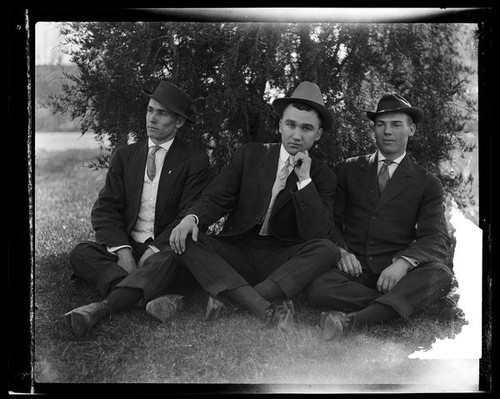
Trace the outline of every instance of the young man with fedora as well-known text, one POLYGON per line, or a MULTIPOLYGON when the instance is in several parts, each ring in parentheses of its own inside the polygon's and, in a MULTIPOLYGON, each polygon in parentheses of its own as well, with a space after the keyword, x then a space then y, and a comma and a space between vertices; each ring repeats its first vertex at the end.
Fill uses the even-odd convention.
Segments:
POLYGON ((277 325, 286 332, 294 331, 293 306, 290 300, 318 275, 328 270, 339 258, 338 248, 328 239, 333 229, 332 209, 336 178, 331 170, 308 153, 310 149, 333 124, 333 116, 325 106, 319 86, 310 82, 302 82, 290 97, 277 99, 271 104, 280 117, 279 128, 281 143, 270 144, 252 143, 243 145, 236 150, 230 162, 211 183, 171 233, 170 244, 179 261, 185 265, 211 297, 207 304, 206 318, 216 317, 223 302, 227 302, 247 309, 268 325, 277 325), (227 214, 222 231, 214 236, 205 235, 201 231, 227 214))
POLYGON ((373 125, 374 135, 378 150, 373 154, 351 158, 340 164, 336 171, 338 182, 333 216, 337 227, 332 240, 340 245, 341 256, 335 267, 316 278, 308 288, 309 299, 315 304, 331 308, 332 312, 323 312, 320 321, 323 339, 328 340, 341 336, 352 328, 357 328, 402 317, 406 318, 416 311, 441 298, 445 297, 450 290, 453 276, 445 261, 450 251, 450 242, 445 223, 443 189, 439 180, 414 162, 406 153, 408 140, 416 133, 416 125, 423 117, 423 110, 411 106, 408 101, 398 94, 386 94, 379 100, 376 112, 366 112, 373 125))
POLYGON ((157 295, 159 290, 166 288, 164 280, 173 280, 186 272, 172 265, 167 276, 157 274, 164 259, 163 252, 169 250, 169 239, 171 231, 185 215, 185 211, 193 204, 207 184, 209 176, 209 162, 205 152, 187 145, 176 136, 186 121, 193 122, 190 97, 173 84, 162 80, 153 92, 142 90, 149 98, 146 114, 146 124, 148 140, 117 148, 112 155, 104 186, 100 192, 91 212, 91 220, 97 242, 81 242, 70 252, 70 261, 74 275, 93 285, 102 297, 108 295, 105 300, 74 309, 65 315, 66 323, 77 336, 81 336, 104 315, 131 306, 142 299, 149 299, 157 295))

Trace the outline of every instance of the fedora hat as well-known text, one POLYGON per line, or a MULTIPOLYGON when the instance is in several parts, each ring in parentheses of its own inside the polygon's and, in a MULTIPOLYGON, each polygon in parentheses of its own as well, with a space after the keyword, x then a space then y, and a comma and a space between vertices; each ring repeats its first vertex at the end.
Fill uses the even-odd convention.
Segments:
POLYGON ((152 92, 144 88, 142 90, 144 94, 153 99, 169 110, 179 115, 184 117, 189 121, 194 123, 191 109, 192 99, 176 86, 166 81, 160 81, 155 90, 152 92))
POLYGON ((376 117, 381 114, 392 112, 400 112, 408 114, 412 117, 414 123, 418 123, 423 117, 423 113, 421 109, 416 107, 412 107, 408 101, 403 97, 396 93, 389 93, 382 96, 378 103, 377 108, 375 112, 367 111, 367 115, 370 120, 375 121, 376 117))
POLYGON ((305 81, 300 83, 290 97, 279 98, 274 100, 272 105, 275 110, 281 117, 286 106, 291 103, 303 103, 308 105, 315 109, 321 115, 324 130, 328 130, 333 126, 334 120, 333 114, 325 107, 322 95, 318 85, 311 82, 305 81))

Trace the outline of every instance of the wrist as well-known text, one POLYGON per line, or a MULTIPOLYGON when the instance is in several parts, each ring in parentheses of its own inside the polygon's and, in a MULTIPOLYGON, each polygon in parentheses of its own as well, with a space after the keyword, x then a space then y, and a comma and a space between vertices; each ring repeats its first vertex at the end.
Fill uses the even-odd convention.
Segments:
POLYGON ((191 219, 194 220, 194 221, 197 226, 199 222, 199 218, 194 214, 188 214, 190 215, 186 215, 184 219, 187 220, 191 219))
POLYGON ((411 262, 406 259, 402 257, 398 258, 397 261, 400 261, 398 262, 406 267, 406 271, 408 272, 414 267, 411 262))
POLYGON ((341 257, 346 255, 350 253, 345 249, 341 247, 339 247, 340 257, 341 255, 341 257))
POLYGON ((310 178, 303 180, 298 179, 300 180, 297 183, 297 189, 300 190, 307 186, 313 180, 310 178))
POLYGON ((118 249, 114 252, 118 255, 122 254, 131 253, 132 251, 130 247, 123 247, 118 249))

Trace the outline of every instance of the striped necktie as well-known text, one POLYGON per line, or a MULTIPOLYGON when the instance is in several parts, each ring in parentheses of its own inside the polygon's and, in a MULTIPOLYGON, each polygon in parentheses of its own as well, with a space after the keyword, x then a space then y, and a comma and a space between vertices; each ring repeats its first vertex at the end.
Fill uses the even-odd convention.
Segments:
POLYGON ((155 156, 156 152, 162 147, 156 145, 149 147, 149 150, 147 160, 147 172, 148 178, 152 181, 154 180, 156 173, 156 167, 155 156))
POLYGON ((393 163, 393 161, 388 159, 384 159, 378 175, 378 180, 379 194, 381 194, 385 188, 387 184, 390 179, 390 175, 389 173, 388 166, 393 163))

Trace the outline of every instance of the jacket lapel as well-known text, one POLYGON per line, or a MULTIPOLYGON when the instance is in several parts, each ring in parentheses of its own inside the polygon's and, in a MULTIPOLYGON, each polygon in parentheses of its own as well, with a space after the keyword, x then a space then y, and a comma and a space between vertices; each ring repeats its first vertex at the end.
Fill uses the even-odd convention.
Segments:
MULTIPOLYGON (((169 196, 174 185, 173 183, 177 177, 182 167, 182 162, 185 157, 185 152, 180 142, 175 138, 170 148, 165 157, 163 164, 159 182, 157 196, 155 214, 156 215, 155 219, 162 214, 161 212, 169 196)), ((155 224, 156 226, 157 220, 156 219, 155 224)))
POLYGON ((366 158, 366 162, 361 165, 361 172, 359 177, 361 182, 361 185, 365 191, 367 196, 373 205, 374 205, 378 202, 379 198, 377 182, 377 153, 374 153, 366 158))
POLYGON ((135 223, 136 218, 138 214, 140 206, 143 187, 144 178, 146 162, 148 150, 147 141, 142 145, 140 146, 138 151, 132 152, 129 167, 130 169, 127 180, 127 189, 130 193, 130 203, 133 208, 135 217, 131 221, 127 229, 131 231, 135 223))
POLYGON ((414 174, 414 168, 413 164, 407 155, 406 155, 398 166, 390 180, 388 182, 384 190, 381 195, 377 204, 377 209, 381 208, 384 205, 391 200, 408 187, 411 183, 411 178, 414 174))
POLYGON ((270 201, 272 193, 272 188, 275 182, 279 156, 280 150, 280 144, 274 144, 267 152, 262 159, 262 161, 256 169, 257 178, 260 191, 260 197, 263 199, 266 209, 270 201))

